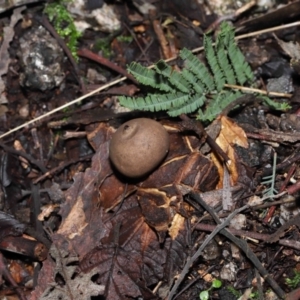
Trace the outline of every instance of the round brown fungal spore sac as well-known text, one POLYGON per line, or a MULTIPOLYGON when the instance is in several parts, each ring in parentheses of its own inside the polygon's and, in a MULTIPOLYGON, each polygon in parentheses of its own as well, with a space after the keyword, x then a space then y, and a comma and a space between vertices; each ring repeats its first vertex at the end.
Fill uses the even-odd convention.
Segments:
POLYGON ((116 169, 122 174, 131 178, 137 178, 145 176, 155 169, 163 160, 168 152, 169 148, 169 135, 164 127, 159 123, 151 119, 143 118, 138 118, 129 121, 121 125, 114 134, 110 142, 109 154, 112 162, 116 169))

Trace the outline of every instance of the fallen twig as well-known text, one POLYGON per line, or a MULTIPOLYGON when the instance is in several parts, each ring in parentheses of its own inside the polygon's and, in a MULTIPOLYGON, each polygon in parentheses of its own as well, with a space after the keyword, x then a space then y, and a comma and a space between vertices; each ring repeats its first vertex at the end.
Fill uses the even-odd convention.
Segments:
POLYGON ((7 152, 8 152, 14 155, 21 156, 23 157, 31 163, 36 166, 44 173, 45 173, 48 171, 47 168, 44 167, 43 164, 42 164, 31 156, 27 154, 22 151, 15 150, 15 149, 8 146, 1 142, 0 143, 0 148, 1 148, 7 152))
POLYGON ((115 71, 124 76, 125 76, 133 82, 138 85, 139 84, 137 80, 130 74, 125 70, 114 63, 105 58, 101 56, 96 54, 89 50, 84 48, 85 49, 81 49, 77 52, 79 56, 87 58, 97 62, 100 64, 105 66, 109 68, 114 71, 115 71))
MULTIPOLYGON (((231 234, 245 238, 255 239, 258 240, 263 241, 267 241, 271 236, 272 235, 248 231, 239 230, 231 228, 227 230, 231 233, 231 234)), ((278 244, 292 248, 298 250, 300 250, 300 242, 295 240, 287 239, 278 239, 278 244)), ((194 228, 201 231, 211 232, 217 227, 214 225, 199 223, 201 224, 197 224, 194 228)))
MULTIPOLYGON (((204 249, 213 238, 226 227, 235 215, 248 208, 248 204, 236 210, 229 215, 225 221, 221 223, 221 222, 217 216, 218 224, 218 226, 216 226, 215 230, 208 236, 192 257, 188 257, 185 265, 179 277, 173 286, 169 294, 168 299, 168 300, 172 299, 179 286, 185 277, 191 267, 196 260, 197 260, 204 249)), ((212 211, 212 209, 209 210, 212 211)))
MULTIPOLYGON (((265 280, 272 288, 279 298, 284 299, 285 293, 276 282, 269 274, 263 266, 257 257, 251 249, 246 242, 236 237, 232 234, 226 229, 222 228, 219 232, 230 240, 234 243, 244 252, 246 256, 254 265, 265 280)), ((196 193, 191 193, 190 196, 203 206, 210 214, 213 218, 216 223, 220 224, 221 222, 219 218, 211 207, 205 203, 200 196, 196 193)), ((244 209, 249 206, 243 206, 244 209)), ((219 225, 215 228, 217 229, 219 225)))

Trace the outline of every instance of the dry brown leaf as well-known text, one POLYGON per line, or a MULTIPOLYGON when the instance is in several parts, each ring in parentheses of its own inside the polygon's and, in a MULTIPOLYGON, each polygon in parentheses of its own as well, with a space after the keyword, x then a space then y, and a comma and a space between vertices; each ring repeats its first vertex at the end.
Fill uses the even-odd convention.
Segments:
POLYGON ((248 142, 247 137, 243 129, 240 127, 233 121, 225 116, 221 116, 220 120, 221 122, 221 130, 217 139, 219 145, 225 151, 227 145, 238 145, 245 148, 248 148, 248 142))
POLYGON ((185 218, 179 214, 176 214, 173 219, 172 223, 169 229, 169 234, 174 241, 179 234, 179 231, 184 230, 184 228, 185 218))
POLYGON ((162 242, 174 216, 179 209, 182 201, 182 190, 185 194, 191 191, 208 191, 214 189, 218 180, 218 174, 216 169, 212 162, 205 157, 197 150, 199 146, 199 140, 188 137, 184 137, 177 133, 170 134, 170 148, 169 153, 162 166, 151 174, 147 179, 138 185, 137 195, 145 218, 148 224, 156 230, 162 242))
POLYGON ((155 284, 163 278, 166 259, 166 249, 162 249, 158 241, 155 233, 145 222, 138 203, 135 196, 130 196, 123 204, 121 209, 110 218, 113 222, 107 237, 101 240, 101 244, 85 255, 80 264, 79 269, 84 273, 94 270, 98 270, 98 282, 106 282, 105 295, 107 299, 115 300, 122 299, 125 294, 130 298, 135 298, 142 297, 146 299, 154 299, 155 297, 146 286, 155 284))
POLYGON ((66 251, 59 249, 52 245, 50 250, 50 254, 55 261, 56 266, 55 271, 54 282, 49 282, 47 288, 39 299, 42 300, 70 299, 91 299, 91 296, 98 296, 103 294, 105 289, 104 285, 100 285, 92 281, 91 278, 95 275, 96 271, 92 270, 86 274, 79 274, 79 276, 75 276, 77 267, 78 260, 78 256, 70 256, 66 251))
MULTIPOLYGON (((235 185, 237 183, 239 176, 238 165, 239 163, 236 158, 236 154, 233 145, 237 145, 248 149, 248 142, 247 137, 243 129, 240 127, 233 121, 225 116, 220 117, 221 126, 221 130, 218 137, 217 136, 216 142, 220 147, 229 157, 230 161, 227 165, 230 173, 231 179, 231 185, 235 185)), ((223 168, 223 164, 219 160, 213 152, 212 159, 218 170, 220 176, 220 180, 218 184, 218 188, 222 188, 223 184, 223 175, 224 173, 223 168)))

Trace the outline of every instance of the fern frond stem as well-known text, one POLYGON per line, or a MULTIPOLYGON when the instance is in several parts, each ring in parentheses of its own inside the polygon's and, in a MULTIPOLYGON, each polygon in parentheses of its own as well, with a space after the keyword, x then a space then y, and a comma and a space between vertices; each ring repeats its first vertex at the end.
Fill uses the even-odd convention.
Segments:
POLYGON ((238 98, 230 103, 224 108, 220 114, 221 115, 227 116, 231 110, 235 107, 240 105, 244 105, 256 101, 260 102, 263 101, 262 99, 253 97, 253 95, 251 94, 246 94, 239 98, 238 98))
POLYGON ((294 95, 291 94, 274 92, 269 92, 264 90, 248 87, 241 86, 228 84, 224 84, 224 87, 231 88, 231 89, 240 90, 244 92, 256 93, 265 95, 269 96, 285 98, 290 98, 294 95))

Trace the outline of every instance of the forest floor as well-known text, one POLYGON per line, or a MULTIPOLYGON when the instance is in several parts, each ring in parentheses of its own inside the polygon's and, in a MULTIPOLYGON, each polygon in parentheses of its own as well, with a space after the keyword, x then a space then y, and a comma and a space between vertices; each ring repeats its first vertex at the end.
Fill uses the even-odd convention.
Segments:
POLYGON ((157 1, 153 0, 125 1, 86 1, 85 8, 77 1, 23 1, 0 3, 0 158, 0 288, 0 299, 202 299, 300 299, 300 238, 299 229, 300 151, 300 1, 266 2, 263 7, 254 1, 246 3, 231 1, 157 1), (140 117, 155 120, 167 131, 168 148, 165 155, 155 163, 154 150, 147 154, 142 153, 142 146, 156 135, 152 122, 142 135, 142 143, 134 148, 136 141, 115 135, 116 128, 141 130, 140 117), (112 136, 118 141, 126 163, 131 153, 130 168, 136 164, 142 175, 129 177, 112 160, 112 136), (147 159, 155 164, 149 171, 140 170, 147 159), (196 89, 207 79, 212 81, 202 91, 196 89), (185 98, 178 107, 174 96, 185 98), (231 69, 237 78, 229 81, 231 69), (208 47, 216 40, 216 50, 208 47), (229 36, 231 32, 235 34, 235 43, 229 36), (226 31, 222 22, 229 24, 226 31), (75 25, 82 30, 79 35, 75 25))

